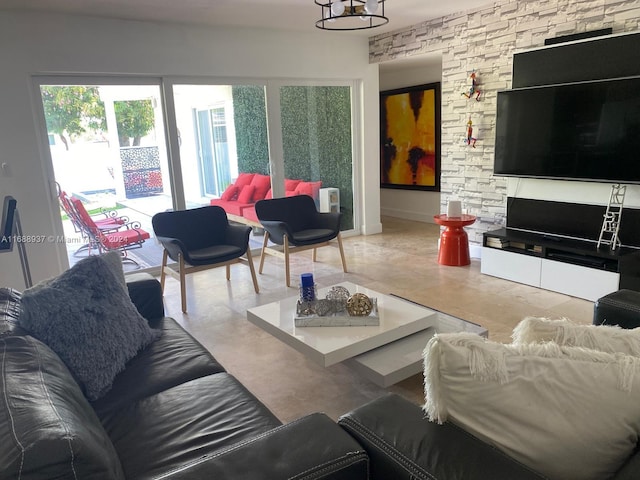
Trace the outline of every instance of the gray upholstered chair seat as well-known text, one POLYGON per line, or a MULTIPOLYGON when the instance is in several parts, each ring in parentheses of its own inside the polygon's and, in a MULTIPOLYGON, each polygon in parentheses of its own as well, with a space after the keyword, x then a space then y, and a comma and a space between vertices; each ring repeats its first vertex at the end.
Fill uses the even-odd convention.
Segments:
POLYGON ((208 264, 213 256, 221 261, 233 259, 244 253, 242 249, 236 246, 230 245, 216 245, 213 246, 189 252, 187 262, 192 265, 208 264))
POLYGON ((295 245, 303 245, 317 243, 324 241, 328 241, 332 239, 336 236, 335 232, 329 229, 306 229, 298 232, 294 232, 291 239, 291 243, 295 245))

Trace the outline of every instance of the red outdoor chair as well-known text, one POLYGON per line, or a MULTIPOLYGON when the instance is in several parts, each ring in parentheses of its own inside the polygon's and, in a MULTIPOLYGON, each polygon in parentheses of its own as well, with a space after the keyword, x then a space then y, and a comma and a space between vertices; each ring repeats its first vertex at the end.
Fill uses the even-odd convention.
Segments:
POLYGON ((89 214, 83 204, 81 200, 75 197, 70 197, 70 203, 78 220, 82 232, 89 240, 89 255, 94 248, 99 254, 112 250, 119 250, 123 256, 123 260, 128 260, 136 264, 136 261, 127 256, 127 251, 134 248, 140 248, 145 241, 150 238, 150 234, 141 228, 139 222, 132 222, 120 224, 103 225, 99 226, 89 214))
MULTIPOLYGON (((102 227, 106 230, 110 229, 115 225, 122 225, 128 223, 129 221, 128 217, 120 216, 116 210, 110 210, 102 209, 100 216, 92 216, 92 218, 97 225, 102 227)), ((56 182, 57 193, 60 205, 71 221, 76 232, 80 233, 82 229, 81 222, 77 217, 77 215, 71 202, 71 198, 65 191, 61 189, 60 185, 56 182)))
MULTIPOLYGON (((58 197, 60 206, 70 221, 76 233, 80 233, 84 238, 86 242, 73 254, 76 255, 80 252, 89 248, 91 239, 84 233, 85 229, 83 228, 82 221, 71 201, 71 197, 56 183, 58 197)), ((90 216, 98 228, 106 232, 117 230, 129 222, 128 217, 118 215, 117 210, 103 210, 99 216, 90 216)))

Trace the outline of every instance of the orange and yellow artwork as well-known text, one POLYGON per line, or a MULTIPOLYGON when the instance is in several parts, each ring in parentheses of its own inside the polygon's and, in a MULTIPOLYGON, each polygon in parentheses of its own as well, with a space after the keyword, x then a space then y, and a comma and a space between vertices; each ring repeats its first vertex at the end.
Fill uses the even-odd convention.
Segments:
POLYGON ((381 98, 381 187, 433 190, 439 189, 439 89, 439 84, 431 84, 399 91, 383 92, 381 98))

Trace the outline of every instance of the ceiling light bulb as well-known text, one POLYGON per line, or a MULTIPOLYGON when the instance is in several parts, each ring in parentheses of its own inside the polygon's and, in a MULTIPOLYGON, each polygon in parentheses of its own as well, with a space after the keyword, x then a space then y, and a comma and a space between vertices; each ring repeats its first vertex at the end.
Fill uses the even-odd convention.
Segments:
POLYGON ((331 11, 332 15, 337 17, 341 16, 344 12, 345 10, 345 6, 344 2, 340 1, 336 1, 338 2, 333 2, 331 6, 331 11))
POLYGON ((377 11, 378 7, 378 0, 367 0, 364 7, 366 13, 372 15, 370 14, 374 14, 377 11))

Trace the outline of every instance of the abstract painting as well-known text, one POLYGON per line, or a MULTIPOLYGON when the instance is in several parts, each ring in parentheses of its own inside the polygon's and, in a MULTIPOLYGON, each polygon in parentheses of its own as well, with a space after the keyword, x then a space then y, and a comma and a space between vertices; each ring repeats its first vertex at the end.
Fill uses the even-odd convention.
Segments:
POLYGON ((381 187, 386 188, 440 191, 440 82, 380 92, 381 182, 381 187))

